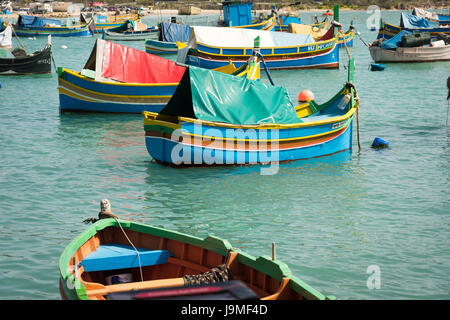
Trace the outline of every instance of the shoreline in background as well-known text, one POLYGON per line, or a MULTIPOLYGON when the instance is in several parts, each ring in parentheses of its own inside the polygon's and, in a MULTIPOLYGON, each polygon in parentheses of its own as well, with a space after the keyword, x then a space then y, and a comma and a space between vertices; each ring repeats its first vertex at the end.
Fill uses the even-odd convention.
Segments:
MULTIPOLYGON (((178 10, 170 9, 161 9, 159 10, 153 10, 142 14, 143 17, 148 16, 171 15, 178 15, 178 10)), ((54 13, 34 14, 36 16, 48 18, 60 18, 77 17, 79 14, 69 14, 65 12, 52 12, 54 13)), ((222 14, 222 10, 212 9, 202 9, 200 15, 218 15, 222 14)), ((300 9, 296 10, 292 10, 289 12, 293 13, 314 12, 323 13, 327 11, 322 9, 300 9)), ((18 13, 7 14, 9 15, 0 14, 0 19, 17 19, 19 15, 18 13)), ((251 10, 259 14, 269 14, 272 10, 259 9, 257 10, 251 10)), ((367 11, 361 9, 341 8, 340 7, 340 11, 367 11)), ((116 14, 113 12, 100 12, 99 15, 111 16, 116 14)), ((383 10, 386 11, 403 11, 401 10, 383 10)), ((122 12, 119 14, 123 15, 127 14, 126 12, 122 12)), ((280 13, 285 13, 284 10, 280 10, 280 13)))

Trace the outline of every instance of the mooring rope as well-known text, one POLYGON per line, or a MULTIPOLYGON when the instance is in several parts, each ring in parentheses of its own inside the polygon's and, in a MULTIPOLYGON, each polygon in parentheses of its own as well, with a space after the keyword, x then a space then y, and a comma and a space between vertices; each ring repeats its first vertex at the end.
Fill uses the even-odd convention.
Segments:
POLYGON ((138 259, 140 274, 141 279, 142 283, 144 281, 140 256, 139 252, 124 230, 119 220, 119 217, 111 212, 109 200, 105 199, 104 198, 101 202, 101 210, 98 215, 99 218, 89 218, 84 220, 83 222, 86 223, 94 223, 102 219, 109 218, 113 218, 117 223, 124 235, 127 240, 134 249, 136 251, 138 259))

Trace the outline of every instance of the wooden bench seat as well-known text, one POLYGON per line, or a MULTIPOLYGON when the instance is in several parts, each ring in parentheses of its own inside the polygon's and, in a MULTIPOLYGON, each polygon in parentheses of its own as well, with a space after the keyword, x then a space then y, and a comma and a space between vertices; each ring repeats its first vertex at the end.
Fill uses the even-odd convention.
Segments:
MULTIPOLYGON (((86 272, 99 271, 113 270, 139 267, 139 260, 138 255, 133 247, 128 245, 118 244, 110 243, 112 244, 104 244, 99 246, 96 251, 91 253, 80 262, 86 272)), ((166 250, 154 250, 139 248, 138 249, 141 267, 161 264, 165 264, 170 256, 173 254, 166 250)))

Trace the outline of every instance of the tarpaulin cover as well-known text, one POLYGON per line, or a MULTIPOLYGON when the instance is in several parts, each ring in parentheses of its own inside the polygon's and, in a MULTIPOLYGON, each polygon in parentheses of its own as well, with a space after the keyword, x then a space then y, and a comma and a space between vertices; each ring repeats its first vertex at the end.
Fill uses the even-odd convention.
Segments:
POLYGON ((44 27, 46 24, 53 25, 61 26, 61 21, 56 19, 47 19, 35 16, 33 16, 19 15, 18 24, 19 26, 30 27, 44 27))
POLYGON ((439 26, 440 25, 436 22, 431 22, 424 18, 406 13, 402 13, 401 16, 401 27, 408 29, 415 29, 430 28, 434 28, 439 26))
POLYGON ((190 26, 167 22, 162 22, 160 25, 160 36, 159 41, 170 42, 175 42, 177 41, 182 42, 186 42, 189 40, 192 28, 190 26))
POLYGON ((183 75, 185 68, 175 65, 174 61, 159 57, 139 50, 114 43, 105 40, 104 45, 102 69, 102 77, 109 78, 118 81, 128 83, 178 83, 183 75))
POLYGON ((258 35, 260 38, 260 48, 273 47, 296 46, 305 44, 309 44, 315 41, 311 35, 294 34, 283 32, 279 32, 256 30, 241 28, 215 27, 193 26, 193 31, 191 34, 191 41, 194 37, 197 43, 218 47, 237 48, 253 48, 254 44, 254 40, 258 35))
POLYGON ((401 44, 402 40, 402 36, 407 35, 413 33, 405 30, 401 30, 400 32, 395 35, 395 36, 388 40, 383 41, 380 48, 390 50, 394 50, 401 44))
POLYGON ((289 33, 306 35, 310 35, 315 39, 319 39, 325 35, 329 29, 325 28, 319 28, 314 26, 295 23, 290 23, 288 26, 288 31, 289 33))
POLYGON ((189 67, 186 71, 172 98, 160 113, 166 115, 193 117, 203 120, 243 125, 270 123, 285 124, 302 122, 297 116, 295 109, 285 88, 270 85, 256 81, 201 68, 189 67))

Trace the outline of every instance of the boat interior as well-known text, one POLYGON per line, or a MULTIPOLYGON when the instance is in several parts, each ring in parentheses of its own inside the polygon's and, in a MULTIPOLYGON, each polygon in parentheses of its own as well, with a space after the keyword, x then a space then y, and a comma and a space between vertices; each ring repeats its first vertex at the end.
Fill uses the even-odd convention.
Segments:
POLYGON ((124 233, 118 227, 107 227, 93 236, 78 249, 72 257, 69 266, 69 273, 76 272, 78 278, 85 287, 88 298, 93 299, 107 299, 107 294, 160 288, 180 287, 185 286, 183 276, 204 273, 219 265, 224 264, 229 268, 233 280, 240 280, 261 299, 268 300, 288 299, 293 300, 305 299, 289 287, 290 278, 284 277, 279 281, 258 270, 239 261, 238 252, 231 251, 225 256, 199 246, 176 240, 144 233, 128 230, 124 233), (108 284, 107 277, 114 273, 120 274, 124 272, 131 274, 131 283, 108 284), (129 262, 129 257, 120 252, 120 248, 134 253, 132 257, 133 261, 130 268, 124 268, 129 262), (101 253, 105 248, 110 251, 101 253), (139 255, 137 255, 134 247, 139 251, 139 255), (130 241, 134 245, 130 247, 130 241))

